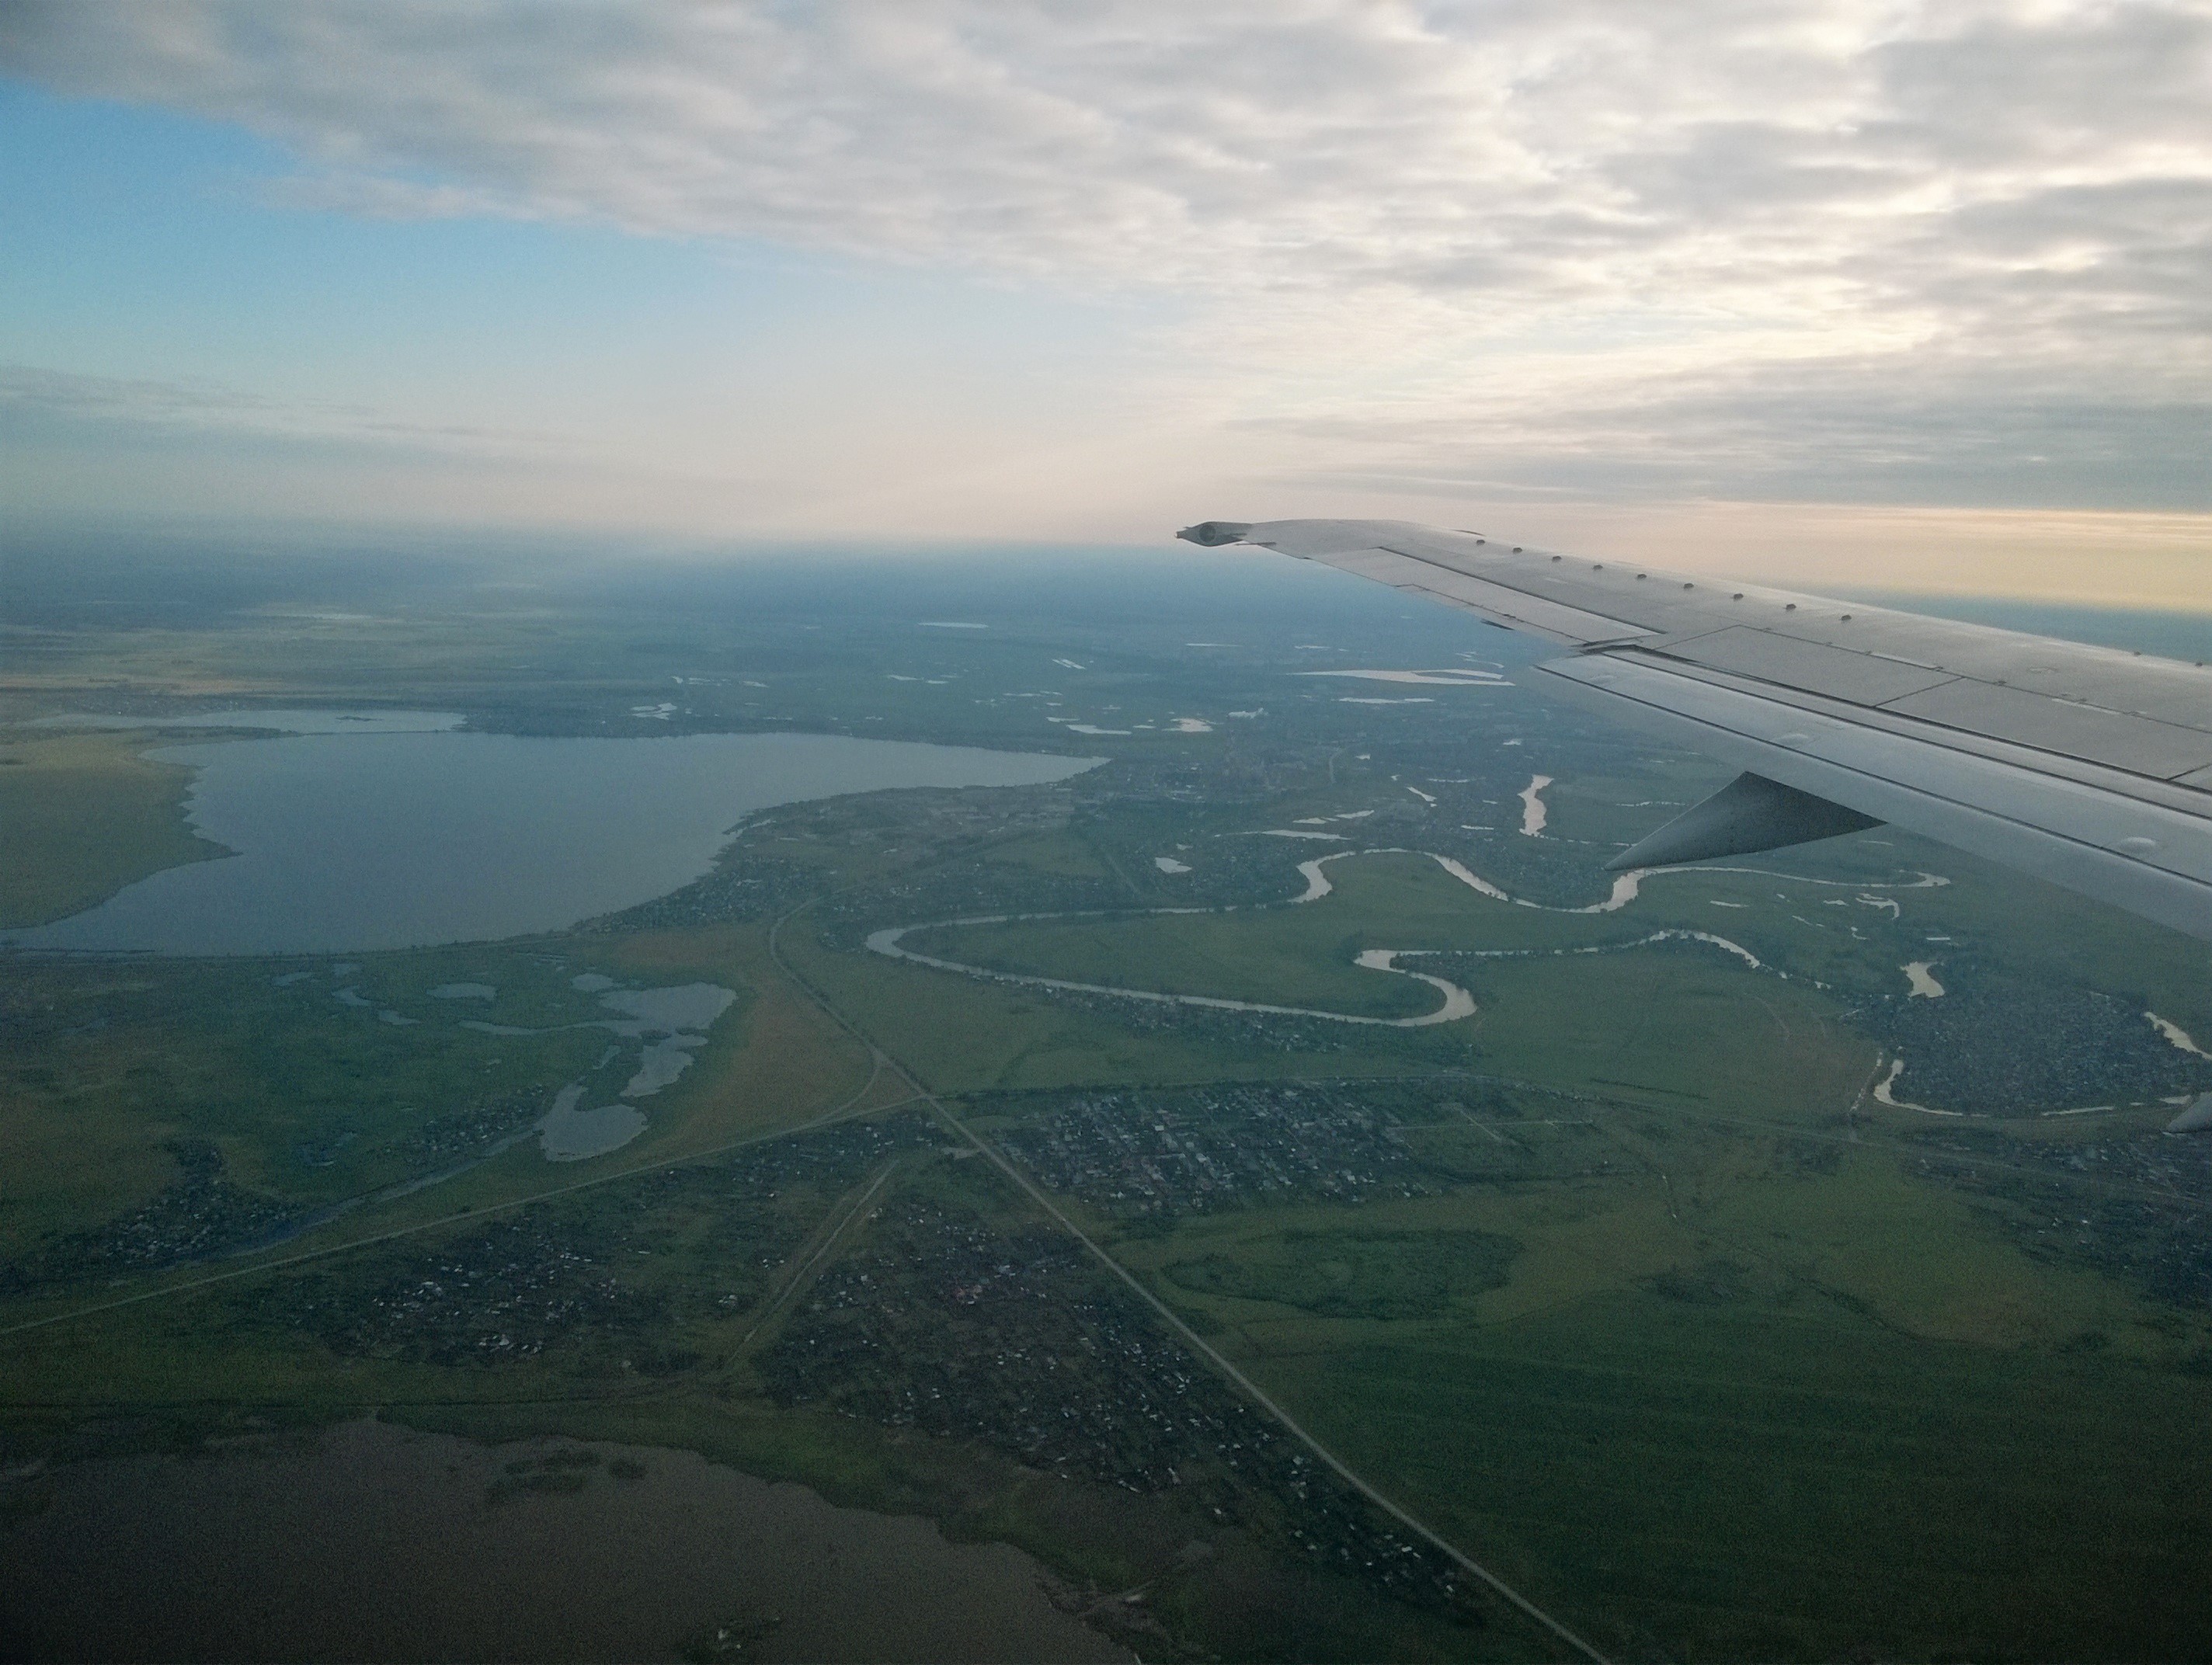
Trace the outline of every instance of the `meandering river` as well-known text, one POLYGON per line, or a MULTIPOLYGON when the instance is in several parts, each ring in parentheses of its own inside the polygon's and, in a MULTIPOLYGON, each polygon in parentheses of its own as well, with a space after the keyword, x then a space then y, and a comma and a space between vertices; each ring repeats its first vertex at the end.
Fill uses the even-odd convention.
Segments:
MULTIPOLYGON (((1086 982, 1006 971, 925 954, 903 945, 902 939, 917 930, 1109 916, 1090 912, 972 916, 878 929, 865 940, 869 950, 889 957, 990 981, 1157 1003, 1316 1018, 1346 1024, 1402 1028, 1427 1027, 1473 1016, 1478 1009, 1470 991, 1445 979, 1396 963, 1399 960, 1448 951, 1488 958, 1601 953, 1672 940, 1693 941, 1718 948, 1743 962, 1747 968, 1787 980, 1789 975, 1765 963, 1744 945, 1714 933, 1664 928, 1629 942, 1555 949, 1485 951, 1365 949, 1353 961, 1359 968, 1413 978, 1434 987, 1442 996, 1442 1005, 1426 1014, 1394 1018, 1086 982)), ((1913 879, 1885 884, 1811 879, 1753 868, 1688 866, 1638 869, 1616 876, 1605 899, 1580 907, 1559 907, 1512 896, 1449 856, 1395 847, 1337 852, 1298 864, 1306 890, 1282 902, 1212 908, 1174 907, 1140 910, 1140 916, 1188 915, 1310 904, 1333 893, 1334 886, 1324 869, 1328 863, 1376 855, 1416 855, 1432 860, 1454 878, 1492 900, 1547 912, 1592 915, 1618 911, 1636 899, 1644 880, 1672 873, 1736 873, 1785 878, 1794 884, 1842 885, 1863 890, 1936 888, 1949 884, 1943 877, 1922 872, 1913 879)), ((1291 832, 1290 836, 1337 836, 1291 832)))

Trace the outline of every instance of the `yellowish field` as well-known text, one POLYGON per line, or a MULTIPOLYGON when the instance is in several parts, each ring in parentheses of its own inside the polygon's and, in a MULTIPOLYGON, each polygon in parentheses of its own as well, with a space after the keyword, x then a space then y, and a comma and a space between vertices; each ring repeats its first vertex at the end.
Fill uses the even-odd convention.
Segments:
POLYGON ((103 732, 39 733, 16 730, 0 744, 0 828, 4 828, 8 858, 0 864, 0 929, 42 924, 81 911, 150 873, 186 862, 222 857, 229 852, 190 830, 183 807, 190 771, 144 757, 150 734, 103 732))

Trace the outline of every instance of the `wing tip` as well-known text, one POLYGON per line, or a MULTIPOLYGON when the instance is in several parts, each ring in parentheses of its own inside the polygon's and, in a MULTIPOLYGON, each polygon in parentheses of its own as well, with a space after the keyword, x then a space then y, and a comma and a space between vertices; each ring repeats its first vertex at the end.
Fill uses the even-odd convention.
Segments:
POLYGON ((1176 538, 1206 547, 1214 547, 1242 541, 1253 528, 1253 524, 1218 520, 1207 520, 1178 530, 1176 538))

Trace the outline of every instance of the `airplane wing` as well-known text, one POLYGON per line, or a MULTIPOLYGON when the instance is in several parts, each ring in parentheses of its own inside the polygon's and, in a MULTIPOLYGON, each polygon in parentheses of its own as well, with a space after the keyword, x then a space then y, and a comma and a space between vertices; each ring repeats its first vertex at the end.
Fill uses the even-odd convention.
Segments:
POLYGON ((1534 684, 1738 766, 1745 774, 1609 864, 1646 866, 1773 848, 1889 822, 2212 941, 2212 671, 2197 665, 1611 561, 1601 562, 1405 521, 1303 520, 1251 524, 1209 520, 1177 534, 1200 545, 1246 543, 1334 566, 1565 646, 1571 652, 1535 666, 1534 684))

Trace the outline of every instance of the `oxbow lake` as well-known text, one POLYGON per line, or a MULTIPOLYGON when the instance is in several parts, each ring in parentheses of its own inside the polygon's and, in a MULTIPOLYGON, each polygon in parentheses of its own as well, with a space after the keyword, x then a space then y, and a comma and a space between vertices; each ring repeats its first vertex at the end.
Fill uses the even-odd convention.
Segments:
POLYGON ((264 714, 261 721, 314 719, 320 732, 163 746, 152 755, 195 769, 186 810, 194 829, 236 854, 164 870, 74 917, 0 939, 21 948, 202 954, 343 952, 492 939, 556 929, 670 892, 706 872, 735 823, 779 805, 888 788, 1017 786, 1058 781, 1096 765, 1097 759, 800 733, 685 735, 636 738, 535 738, 459 732, 449 713, 376 713, 373 722, 347 724, 344 713, 264 714))

